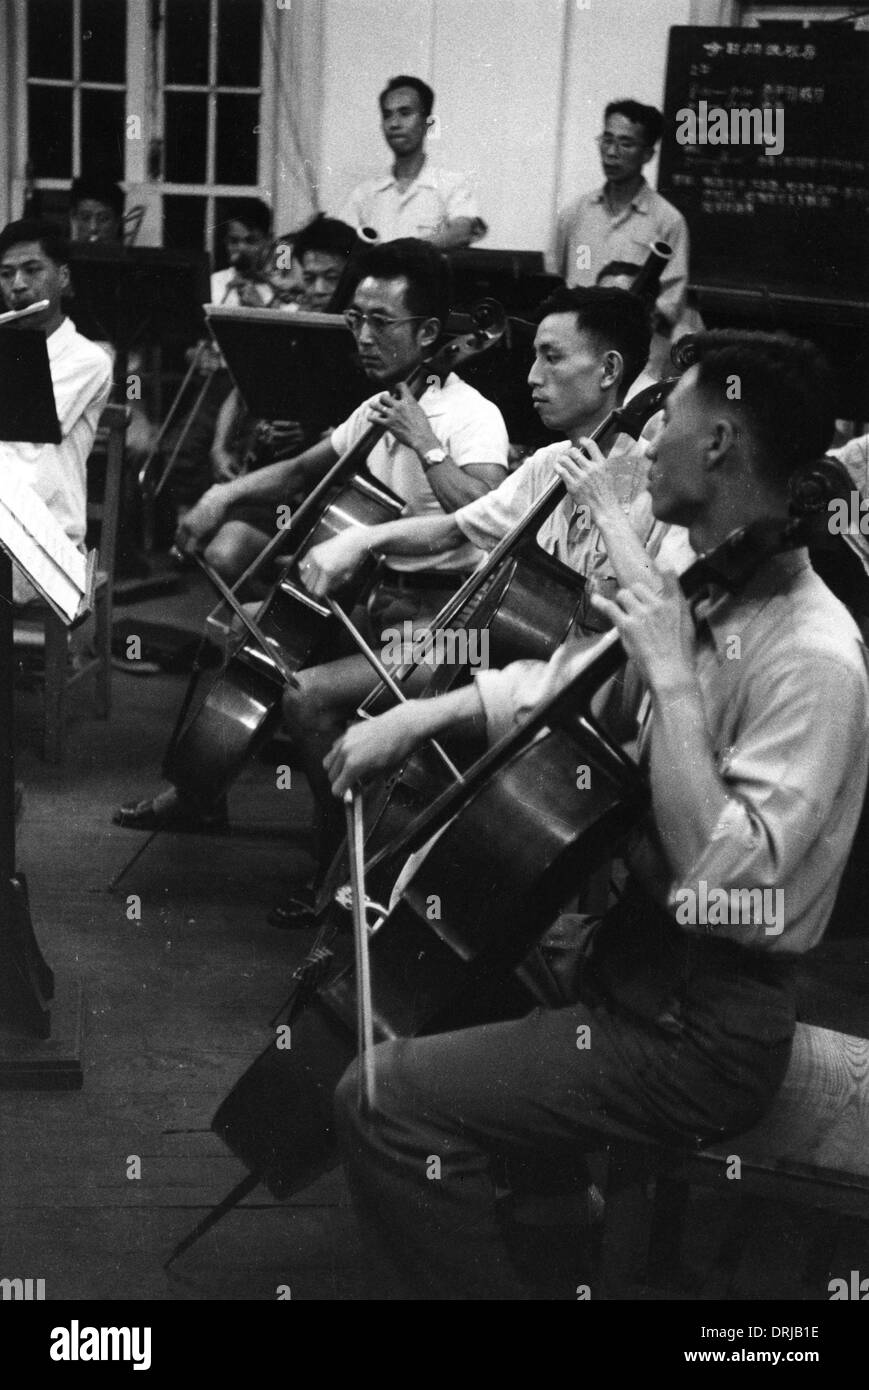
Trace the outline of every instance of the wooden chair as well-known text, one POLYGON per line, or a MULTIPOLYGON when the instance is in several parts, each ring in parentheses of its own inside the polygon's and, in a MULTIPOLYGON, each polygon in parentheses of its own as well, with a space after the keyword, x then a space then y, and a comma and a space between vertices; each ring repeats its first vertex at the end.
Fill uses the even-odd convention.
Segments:
MULTIPOLYGON (((601 1259, 601 1286, 608 1298, 635 1297, 637 1285, 673 1285, 678 1279, 679 1257, 690 1185, 716 1186, 736 1203, 744 1195, 755 1195, 869 1221, 869 1039, 841 1034, 818 1027, 798 1023, 787 1076, 768 1114, 751 1131, 692 1153, 615 1146, 610 1153, 601 1259), (739 1181, 735 1179, 734 1157, 739 1159, 739 1181), (649 1185, 654 1180, 654 1201, 649 1201, 649 1185)), ((714 1296, 726 1297, 726 1290, 718 1288, 714 1296)))
POLYGON ((15 621, 14 638, 16 648, 41 648, 44 653, 44 732, 43 755, 48 762, 59 763, 63 760, 67 717, 66 698, 69 690, 92 671, 96 677, 95 711, 98 718, 108 719, 111 705, 113 591, 126 433, 131 412, 124 405, 110 404, 101 413, 95 444, 88 462, 105 457, 105 480, 100 501, 88 500, 88 520, 100 525, 99 558, 93 613, 71 629, 65 626, 46 603, 29 605, 25 616, 15 621), (78 652, 74 665, 70 666, 70 652, 82 645, 79 638, 91 628, 93 636, 91 653, 78 652))

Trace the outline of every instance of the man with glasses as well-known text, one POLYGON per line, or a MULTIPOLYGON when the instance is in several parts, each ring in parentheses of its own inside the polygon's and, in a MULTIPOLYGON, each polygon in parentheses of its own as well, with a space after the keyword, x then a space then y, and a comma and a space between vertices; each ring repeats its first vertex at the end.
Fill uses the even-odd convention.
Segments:
MULTIPOLYGON (((176 543, 187 552, 206 542, 218 543, 227 513, 241 503, 272 503, 276 526, 280 509, 292 497, 307 493, 374 422, 386 431, 367 457, 367 470, 406 502, 406 515, 421 516, 454 511, 491 490, 506 477, 508 439, 498 408, 451 372, 442 385, 433 382, 418 401, 403 383, 433 351, 449 311, 449 271, 443 257, 427 242, 407 237, 363 252, 358 263, 358 280, 347 315, 366 375, 380 390, 327 437, 298 456, 210 488, 180 524, 176 543)), ((286 693, 285 714, 319 802, 330 810, 333 805, 321 758, 376 680, 365 658, 355 655, 298 673, 298 690, 286 693)), ((379 651, 382 631, 411 622, 415 628, 425 626, 480 558, 480 552, 464 537, 434 555, 391 558, 370 602, 366 636, 379 651)), ((208 821, 208 808, 190 807, 174 789, 151 800, 121 808, 115 822, 133 828, 187 828, 208 821)), ((258 548, 270 538, 260 532, 258 548)))
POLYGON ((669 244, 674 252, 661 277, 661 287, 656 306, 656 330, 668 338, 684 311, 688 276, 688 230, 684 219, 677 209, 650 187, 641 171, 652 158, 664 124, 660 111, 630 99, 611 102, 605 109, 603 133, 597 137, 605 183, 567 206, 558 217, 552 267, 571 286, 594 286, 600 273, 611 261, 644 264, 653 241, 660 240, 669 244))

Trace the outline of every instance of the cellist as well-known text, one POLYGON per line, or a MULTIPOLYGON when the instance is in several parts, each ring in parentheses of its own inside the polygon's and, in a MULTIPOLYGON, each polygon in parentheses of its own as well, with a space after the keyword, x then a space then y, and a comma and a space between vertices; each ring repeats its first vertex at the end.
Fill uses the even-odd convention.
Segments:
MULTIPOLYGON (((534 404, 546 426, 562 436, 562 442, 539 449, 496 488, 457 509, 360 528, 315 546, 303 563, 302 572, 307 588, 318 597, 335 589, 366 551, 384 555, 391 564, 411 555, 420 563, 465 540, 489 551, 527 513, 558 474, 568 484, 568 494, 538 531, 538 545, 588 580, 582 599, 580 632, 599 632, 606 623, 588 601, 594 590, 615 591, 616 581, 610 552, 619 551, 622 532, 636 539, 636 551, 661 552, 661 564, 680 570, 693 558, 684 530, 655 522, 644 488, 648 466, 644 444, 637 445, 628 435, 618 436, 599 476, 599 489, 607 505, 592 519, 585 498, 571 494, 581 459, 573 446, 592 432, 622 399, 647 359, 651 332, 650 312, 639 297, 620 289, 587 288, 557 291, 538 308, 534 363, 528 378, 534 404)), ((339 731, 318 716, 320 701, 333 684, 330 664, 304 672, 305 691, 317 693, 316 702, 290 692, 285 699, 285 715, 300 744, 324 754, 339 731)), ((305 898, 298 897, 274 910, 273 920, 290 925, 305 924, 305 898)), ((323 783, 317 769, 312 769, 314 788, 323 783)), ((334 816, 330 823, 340 832, 340 823, 334 816)))
MULTIPOLYGON (((428 243, 408 237, 366 250, 357 261, 358 280, 347 316, 366 375, 380 389, 329 436, 301 454, 209 489, 181 522, 175 542, 185 552, 202 544, 220 527, 230 508, 242 503, 271 503, 277 512, 290 496, 311 488, 374 421, 388 430, 369 455, 368 470, 405 501, 409 515, 442 514, 483 495, 506 477, 508 439, 499 409, 452 372, 442 386, 435 381, 418 401, 402 382, 430 355, 449 314, 449 271, 445 258, 428 243)), ((366 630, 377 645, 381 629, 408 620, 423 623, 435 614, 480 557, 476 548, 464 538, 429 560, 397 559, 384 573, 372 597, 366 630)), ((376 681, 365 658, 354 654, 332 665, 328 690, 318 694, 306 685, 306 672, 300 672, 300 701, 335 734, 334 721, 354 710, 376 681)), ((139 830, 202 828, 203 813, 171 788, 151 798, 126 805, 115 814, 116 823, 139 830)), ((321 759, 324 749, 315 744, 309 759, 306 744, 300 749, 304 770, 322 779, 321 759)))
MULTIPOLYGON (((529 511, 558 473, 570 485, 573 456, 570 450, 621 403, 647 360, 651 335, 650 313, 640 298, 623 289, 594 287, 556 290, 536 311, 535 359, 527 379, 540 420, 562 441, 538 449, 493 491, 445 514, 403 518, 374 527, 358 527, 315 547, 305 561, 305 585, 320 596, 333 590, 366 551, 388 557, 428 556, 465 539, 488 551, 529 511)), ((580 625, 598 632, 605 624, 589 602, 592 592, 615 589, 615 574, 607 553, 616 532, 626 525, 655 553, 667 530, 652 517, 645 488, 648 463, 644 445, 623 434, 614 443, 601 479, 610 506, 594 522, 584 501, 568 494, 542 525, 537 537, 540 547, 587 579, 580 625)), ((674 568, 681 568, 693 558, 683 531, 667 539, 674 568)))
MULTIPOLYGON (((785 1074, 793 1035, 795 962, 823 936, 860 813, 869 760, 869 691, 865 647, 849 614, 811 569, 806 549, 767 555, 738 593, 711 586, 689 608, 674 577, 655 571, 594 602, 617 629, 629 660, 623 678, 603 695, 610 730, 636 739, 652 795, 648 818, 627 848, 628 884, 597 930, 571 1002, 561 1009, 536 1009, 523 1019, 377 1046, 375 1112, 360 1114, 355 1066, 337 1088, 337 1116, 355 1206, 366 1236, 396 1282, 387 1292, 407 1298, 521 1300, 531 1296, 509 1259, 496 1214, 492 1169, 496 1160, 581 1168, 584 1154, 617 1139, 692 1148, 746 1130, 764 1114, 785 1074)), ((719 331, 698 336, 695 361, 671 394, 650 453, 649 494, 656 519, 687 527, 694 551, 708 554, 741 526, 788 516, 788 478, 823 454, 834 430, 834 399, 829 372, 811 344, 775 335, 719 331)), ((413 742, 459 718, 486 722, 492 735, 513 722, 527 683, 541 674, 521 668, 479 674, 475 685, 441 698, 410 736, 405 726, 421 717, 408 706, 345 733, 327 761, 337 795, 388 761, 386 745, 413 742)))

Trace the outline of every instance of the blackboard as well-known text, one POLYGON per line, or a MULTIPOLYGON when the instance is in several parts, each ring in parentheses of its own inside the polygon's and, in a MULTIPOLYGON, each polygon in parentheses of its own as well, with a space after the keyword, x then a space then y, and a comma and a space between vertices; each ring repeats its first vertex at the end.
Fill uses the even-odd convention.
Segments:
POLYGON ((674 27, 670 32, 665 104, 665 132, 660 157, 659 191, 684 214, 691 234, 690 281, 784 291, 853 303, 869 297, 869 34, 826 24, 768 29, 674 27), (679 143, 680 113, 688 108, 699 114, 703 101, 708 116, 714 108, 780 108, 783 114, 783 151, 769 156, 762 145, 679 143))

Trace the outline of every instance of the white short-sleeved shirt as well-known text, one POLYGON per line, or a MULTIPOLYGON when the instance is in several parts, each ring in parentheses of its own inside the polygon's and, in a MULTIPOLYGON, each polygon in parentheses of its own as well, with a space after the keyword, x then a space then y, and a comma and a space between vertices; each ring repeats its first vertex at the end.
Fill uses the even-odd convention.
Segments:
MULTIPOLYGON (((507 466, 508 437, 504 421, 497 407, 452 372, 441 387, 429 387, 418 401, 440 443, 458 467, 481 463, 507 466)), ((387 432, 372 449, 367 462, 370 473, 405 501, 405 516, 442 515, 444 510, 429 482, 422 464, 414 451, 387 432)), ((402 572, 437 569, 454 572, 471 570, 480 558, 480 552, 469 542, 434 556, 391 556, 389 562, 390 568, 402 572)), ((350 417, 334 430, 331 439, 333 448, 341 456, 357 441, 369 426, 368 406, 378 397, 372 397, 357 408, 350 417)))
POLYGON ((366 227, 374 229, 381 243, 408 236, 429 240, 442 231, 450 220, 462 217, 470 218, 477 223, 475 240, 486 233, 487 226, 480 216, 476 196, 466 175, 445 170, 433 164, 427 157, 421 171, 405 191, 401 192, 392 172, 364 181, 351 193, 339 215, 340 219, 359 231, 366 227))
MULTIPOLYGON (((456 522, 470 541, 488 551, 520 521, 556 479, 554 464, 571 446, 568 440, 538 449, 496 489, 471 502, 456 513, 456 522)), ((681 572, 694 558, 683 527, 669 527, 655 520, 646 486, 649 463, 644 443, 636 444, 628 435, 620 435, 608 456, 608 471, 618 499, 639 539, 662 567, 681 572)), ((538 529, 537 540, 542 549, 589 580, 592 588, 608 592, 616 580, 601 533, 567 495, 538 529)))
MULTIPOLYGON (((60 444, 0 441, 0 468, 19 477, 35 491, 74 544, 81 545, 86 531, 87 478, 86 467, 101 412, 109 397, 112 381, 112 365, 109 356, 100 346, 79 334, 70 319, 64 318, 60 325, 46 340, 56 410, 62 435, 60 444)), ((20 604, 34 597, 34 591, 17 569, 14 573, 14 600, 20 604)))
MULTIPOLYGON (((239 278, 237 270, 232 266, 211 274, 210 281, 211 304, 224 307, 242 307, 238 292, 233 282, 239 278)), ((264 307, 270 306, 275 293, 269 284, 257 281, 254 287, 264 307)))

